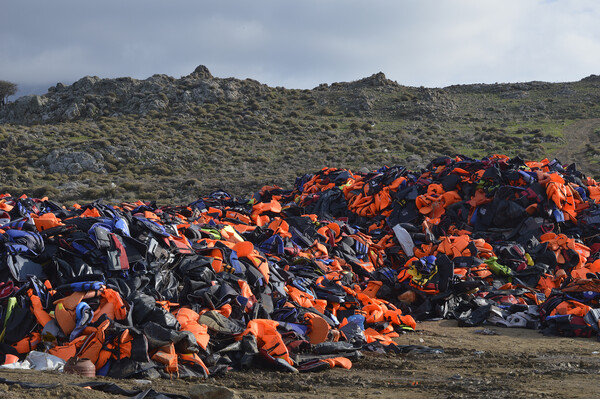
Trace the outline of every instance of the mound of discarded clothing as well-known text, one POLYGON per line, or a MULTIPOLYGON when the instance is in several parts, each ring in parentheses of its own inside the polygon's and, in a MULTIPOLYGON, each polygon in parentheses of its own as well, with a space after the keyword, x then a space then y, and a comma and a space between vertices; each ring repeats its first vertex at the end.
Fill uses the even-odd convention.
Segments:
POLYGON ((462 156, 437 158, 419 173, 397 165, 367 173, 331 168, 297 178, 292 191, 269 185, 244 200, 220 190, 183 206, 160 206, 150 201, 109 205, 100 200, 84 205, 62 206, 46 198, 0 196, 0 361, 8 363, 25 359, 30 352, 39 351, 63 360, 88 359, 95 365, 97 375, 125 378, 202 377, 260 366, 295 372, 315 371, 337 367, 350 368, 363 350, 405 353, 405 349, 392 339, 417 327, 416 321, 439 318, 455 318, 461 326, 493 325, 539 329, 546 334, 589 337, 598 336, 600 315, 600 186, 572 165, 562 165, 558 160, 534 162, 494 154, 481 160, 462 156))

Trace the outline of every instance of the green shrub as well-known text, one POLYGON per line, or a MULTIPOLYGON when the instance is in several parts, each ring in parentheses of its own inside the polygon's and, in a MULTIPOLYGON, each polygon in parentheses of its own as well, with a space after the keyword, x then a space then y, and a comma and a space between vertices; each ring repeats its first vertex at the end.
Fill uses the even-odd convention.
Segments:
POLYGON ((121 183, 120 182, 120 187, 128 191, 139 191, 144 185, 143 183, 139 182, 134 182, 126 181, 121 183))
POLYGON ((367 132, 371 131, 373 128, 373 127, 370 123, 366 122, 361 125, 361 129, 367 132))
POLYGON ((50 198, 56 197, 60 194, 60 190, 59 190, 54 187, 47 185, 43 185, 45 186, 39 186, 32 189, 31 194, 33 197, 38 198, 42 198, 43 196, 47 196, 50 198))

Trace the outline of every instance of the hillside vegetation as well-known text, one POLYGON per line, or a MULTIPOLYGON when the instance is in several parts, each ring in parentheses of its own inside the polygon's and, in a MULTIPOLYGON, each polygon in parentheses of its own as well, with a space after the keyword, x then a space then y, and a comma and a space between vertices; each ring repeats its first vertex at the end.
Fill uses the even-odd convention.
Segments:
POLYGON ((0 109, 0 190, 15 195, 48 196, 59 201, 82 201, 102 198, 111 202, 138 199, 178 202, 186 202, 219 188, 237 195, 245 195, 268 183, 290 188, 298 175, 314 172, 325 166, 370 169, 400 164, 419 169, 434 156, 461 154, 476 158, 497 152, 532 159, 557 156, 563 163, 575 162, 586 174, 600 176, 600 77, 593 75, 576 82, 566 83, 530 82, 526 83, 461 85, 442 88, 407 87, 387 79, 383 73, 352 82, 321 85, 309 91, 267 86, 251 79, 216 78, 202 65, 192 73, 179 79, 158 74, 142 81, 130 78, 108 79, 87 76, 68 86, 59 83, 42 96, 24 96, 0 109))

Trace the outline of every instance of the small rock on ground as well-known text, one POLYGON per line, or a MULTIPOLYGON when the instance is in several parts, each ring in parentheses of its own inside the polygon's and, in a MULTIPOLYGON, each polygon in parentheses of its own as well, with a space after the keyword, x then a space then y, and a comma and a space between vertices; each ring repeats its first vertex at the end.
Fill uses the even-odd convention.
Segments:
POLYGON ((234 390, 224 387, 206 384, 200 384, 194 386, 189 389, 189 394, 192 399, 238 399, 239 397, 234 390))

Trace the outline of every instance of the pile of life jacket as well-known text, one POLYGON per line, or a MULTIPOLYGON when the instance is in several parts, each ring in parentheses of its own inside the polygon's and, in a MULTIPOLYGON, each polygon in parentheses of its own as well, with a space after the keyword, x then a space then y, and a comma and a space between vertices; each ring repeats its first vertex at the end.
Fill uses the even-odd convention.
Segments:
POLYGON ((35 349, 67 360, 75 357, 91 359, 98 375, 140 378, 206 376, 268 364, 277 369, 300 372, 352 366, 364 350, 403 352, 393 338, 417 328, 417 321, 435 318, 454 318, 461 326, 494 325, 539 329, 548 334, 591 337, 600 333, 600 186, 573 165, 561 165, 558 160, 534 162, 494 154, 481 160, 462 156, 437 158, 419 173, 397 165, 366 173, 330 168, 297 178, 291 191, 268 185, 244 200, 220 190, 183 206, 160 206, 150 201, 109 205, 101 201, 66 207, 47 199, 0 195, 0 358, 22 358, 35 349))

